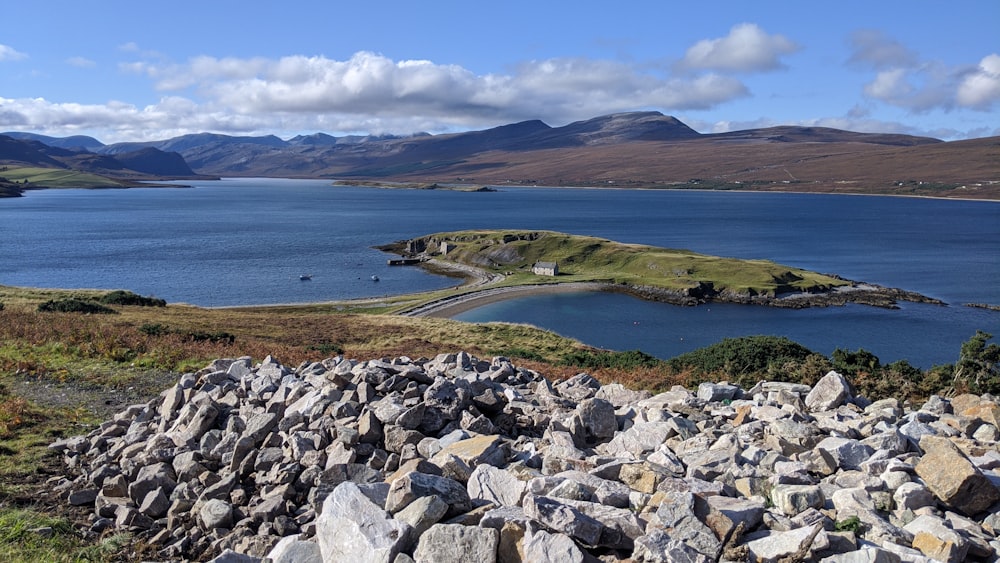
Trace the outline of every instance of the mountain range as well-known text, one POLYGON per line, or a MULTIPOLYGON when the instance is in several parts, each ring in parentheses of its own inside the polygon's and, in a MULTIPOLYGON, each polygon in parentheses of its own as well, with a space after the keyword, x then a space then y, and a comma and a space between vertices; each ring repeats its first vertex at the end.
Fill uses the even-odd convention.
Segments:
POLYGON ((375 182, 425 182, 504 185, 670 187, 873 193, 1000 199, 1000 137, 947 142, 932 138, 898 134, 860 133, 821 127, 782 126, 702 135, 675 118, 656 112, 632 112, 602 116, 557 127, 533 120, 462 133, 338 137, 320 133, 283 140, 275 136, 232 136, 208 133, 186 135, 159 141, 106 144, 87 136, 57 138, 27 133, 0 133, 0 164, 62 167, 125 179, 240 176, 338 179, 375 182))

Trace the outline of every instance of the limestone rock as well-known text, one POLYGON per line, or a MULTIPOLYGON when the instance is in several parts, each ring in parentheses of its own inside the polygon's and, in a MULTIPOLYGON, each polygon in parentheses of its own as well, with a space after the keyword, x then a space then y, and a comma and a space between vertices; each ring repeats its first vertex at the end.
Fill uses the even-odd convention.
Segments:
POLYGON ((835 371, 830 371, 816 383, 806 396, 804 405, 811 411, 828 411, 842 405, 851 395, 850 385, 843 376, 835 371))
POLYGON ((497 552, 499 541, 499 531, 492 528, 473 527, 456 524, 436 524, 420 537, 419 543, 414 553, 415 563, 461 563, 470 562, 495 563, 497 559, 497 552))
POLYGON ((324 561, 367 561, 383 563, 392 563, 408 542, 411 529, 407 524, 390 518, 387 513, 368 498, 356 484, 347 482, 338 486, 324 501, 322 511, 316 523, 316 535, 324 561))
POLYGON ((932 436, 925 436, 920 441, 920 446, 924 453, 914 470, 926 484, 928 489, 942 502, 948 506, 963 513, 970 515, 981 513, 1000 500, 1000 492, 994 485, 976 466, 972 464, 964 453, 947 438, 932 436))

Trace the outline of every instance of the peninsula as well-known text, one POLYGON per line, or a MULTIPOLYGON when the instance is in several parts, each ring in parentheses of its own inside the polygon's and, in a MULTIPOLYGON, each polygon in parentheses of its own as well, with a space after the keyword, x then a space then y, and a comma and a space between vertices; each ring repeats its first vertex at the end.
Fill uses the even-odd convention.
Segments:
POLYGON ((822 274, 763 260, 745 260, 705 255, 688 251, 616 242, 595 237, 574 235, 550 231, 475 230, 434 234, 381 246, 381 250, 398 254, 432 271, 466 278, 468 283, 446 290, 404 297, 395 313, 411 316, 448 316, 486 302, 536 292, 598 290, 623 292, 645 299, 681 305, 696 305, 708 302, 724 302, 792 308, 839 305, 855 303, 895 309, 898 301, 944 304, 938 300, 908 291, 848 280, 835 275, 822 274))

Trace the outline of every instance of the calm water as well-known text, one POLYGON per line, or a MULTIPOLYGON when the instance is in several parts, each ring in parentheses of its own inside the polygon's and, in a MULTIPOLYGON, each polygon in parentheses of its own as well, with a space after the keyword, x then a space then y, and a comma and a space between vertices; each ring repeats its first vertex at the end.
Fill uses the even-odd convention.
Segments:
POLYGON ((490 305, 462 315, 463 320, 529 322, 601 347, 641 350, 666 358, 733 335, 768 334, 785 335, 819 352, 864 347, 886 361, 905 358, 922 367, 954 361, 960 345, 979 328, 1000 336, 1000 313, 962 307, 964 302, 1000 303, 1000 203, 818 195, 507 188, 494 193, 383 190, 332 186, 325 180, 232 179, 198 184, 192 189, 69 190, 28 192, 27 197, 0 201, 0 284, 46 287, 126 288, 138 293, 205 306, 322 301, 429 290, 453 285, 456 281, 411 268, 389 268, 375 245, 436 232, 475 228, 547 229, 741 258, 764 258, 795 266, 920 292, 947 301, 952 307, 905 305, 900 312, 854 307, 792 311, 721 305, 687 308, 648 303, 614 294, 549 295, 490 305), (302 273, 313 274, 312 282, 298 281, 302 273))

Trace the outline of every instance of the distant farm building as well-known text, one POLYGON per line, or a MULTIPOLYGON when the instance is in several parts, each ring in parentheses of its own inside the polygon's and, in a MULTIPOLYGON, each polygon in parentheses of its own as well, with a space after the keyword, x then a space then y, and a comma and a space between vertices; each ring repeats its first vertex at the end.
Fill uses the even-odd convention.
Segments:
POLYGON ((551 276, 558 276, 558 264, 554 262, 536 262, 532 268, 532 273, 536 275, 551 276))

